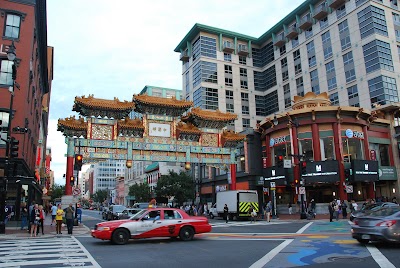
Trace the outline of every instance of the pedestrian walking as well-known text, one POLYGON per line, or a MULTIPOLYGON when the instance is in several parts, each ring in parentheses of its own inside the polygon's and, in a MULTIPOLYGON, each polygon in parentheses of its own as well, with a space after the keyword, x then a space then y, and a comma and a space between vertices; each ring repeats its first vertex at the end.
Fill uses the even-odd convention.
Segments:
POLYGON ((292 215, 293 211, 292 203, 290 201, 288 205, 289 215, 292 215))
POLYGON ((70 205, 64 210, 65 214, 66 223, 67 225, 68 234, 72 235, 73 228, 74 214, 74 207, 73 209, 72 204, 68 204, 70 205))
POLYGON ((339 206, 337 202, 338 201, 334 201, 333 207, 334 209, 334 216, 337 222, 339 219, 339 214, 340 214, 339 210, 339 206))
POLYGON ((21 230, 25 230, 24 229, 26 226, 28 230, 28 210, 25 203, 22 203, 21 208, 21 214, 20 212, 21 218, 21 230))
POLYGON ((334 207, 333 208, 334 204, 333 202, 332 202, 328 204, 328 208, 330 216, 330 222, 331 222, 333 221, 334 207))
POLYGON ((267 222, 270 222, 271 215, 272 209, 272 203, 273 202, 269 201, 266 206, 266 214, 267 222))
POLYGON ((38 208, 39 208, 39 212, 40 216, 38 217, 40 217, 39 224, 37 227, 36 234, 38 235, 40 231, 41 228, 42 234, 43 236, 44 234, 44 225, 45 213, 44 209, 42 205, 39 205, 38 208))
POLYGON ((50 209, 52 218, 51 226, 52 225, 54 224, 52 223, 56 224, 56 218, 57 210, 57 206, 54 204, 53 204, 50 209))
POLYGON ((250 222, 255 222, 255 217, 256 219, 257 214, 253 207, 251 206, 250 205, 249 211, 248 211, 250 215, 250 222))
POLYGON ((228 222, 229 213, 229 209, 226 203, 224 206, 223 213, 224 211, 224 217, 226 221, 227 224, 228 222))
POLYGON ((32 210, 30 217, 31 233, 31 238, 34 235, 36 238, 36 233, 37 227, 40 223, 40 212, 37 204, 35 204, 32 210))
POLYGON ((61 228, 62 224, 64 211, 62 210, 61 205, 60 203, 57 208, 56 215, 56 234, 62 234, 61 232, 61 228))
POLYGON ((342 216, 343 214, 343 219, 346 219, 347 217, 347 205, 345 200, 342 200, 341 204, 342 216))

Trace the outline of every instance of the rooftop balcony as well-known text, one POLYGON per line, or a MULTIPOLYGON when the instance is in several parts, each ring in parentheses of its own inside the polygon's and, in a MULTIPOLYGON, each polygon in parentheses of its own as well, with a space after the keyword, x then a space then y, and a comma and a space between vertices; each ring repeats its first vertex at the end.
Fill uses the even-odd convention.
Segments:
POLYGON ((186 51, 181 52, 180 56, 180 60, 184 62, 188 62, 190 57, 189 57, 187 49, 186 51))
POLYGON ((297 28, 298 30, 297 26, 292 26, 290 27, 289 27, 286 33, 286 37, 290 39, 292 39, 298 36, 299 34, 297 28))
POLYGON ((280 34, 276 36, 274 41, 274 45, 278 47, 279 47, 283 46, 286 42, 286 40, 283 34, 280 34))
POLYGON ((249 53, 249 51, 247 45, 239 44, 238 47, 238 54, 243 56, 247 56, 249 53))
POLYGON ((299 28, 303 30, 307 30, 308 29, 312 26, 313 22, 311 17, 310 14, 305 17, 303 17, 300 21, 300 23, 299 28))
POLYGON ((324 18, 328 15, 328 7, 324 4, 322 4, 315 8, 314 12, 313 13, 313 18, 319 20, 323 19, 324 18))
POLYGON ((345 4, 346 0, 331 0, 331 4, 330 2, 329 7, 334 8, 332 9, 336 9, 340 7, 344 4, 345 4))
POLYGON ((223 51, 225 52, 232 53, 235 49, 235 48, 232 42, 226 41, 224 41, 223 44, 223 51))

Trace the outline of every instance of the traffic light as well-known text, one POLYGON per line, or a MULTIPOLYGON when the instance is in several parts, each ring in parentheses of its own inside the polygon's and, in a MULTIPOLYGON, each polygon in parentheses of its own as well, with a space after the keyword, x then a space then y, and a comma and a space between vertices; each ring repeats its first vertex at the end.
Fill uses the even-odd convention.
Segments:
POLYGON ((10 151, 9 152, 11 158, 17 158, 18 156, 19 144, 19 140, 15 139, 17 138, 11 137, 9 148, 10 151))
POLYGON ((297 179, 294 180, 294 185, 297 186, 299 185, 299 180, 297 179))
POLYGON ((277 158, 277 165, 275 165, 279 168, 283 168, 284 166, 284 157, 281 155, 280 154, 277 158))
POLYGON ((83 158, 84 157, 80 154, 76 154, 75 157, 75 170, 79 170, 80 172, 83 162, 82 164, 83 158))
POLYGON ((302 161, 300 164, 301 174, 303 175, 307 174, 307 170, 306 169, 307 165, 306 161, 302 161))
POLYGON ((74 178, 72 175, 70 178, 70 185, 73 186, 74 184, 74 178))

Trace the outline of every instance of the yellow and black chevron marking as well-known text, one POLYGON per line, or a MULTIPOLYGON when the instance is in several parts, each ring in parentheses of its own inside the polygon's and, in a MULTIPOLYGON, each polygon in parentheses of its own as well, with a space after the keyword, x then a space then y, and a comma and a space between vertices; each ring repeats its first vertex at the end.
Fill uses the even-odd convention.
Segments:
POLYGON ((249 211, 251 205, 255 211, 258 212, 259 212, 259 206, 258 202, 239 202, 239 216, 250 216, 249 211))

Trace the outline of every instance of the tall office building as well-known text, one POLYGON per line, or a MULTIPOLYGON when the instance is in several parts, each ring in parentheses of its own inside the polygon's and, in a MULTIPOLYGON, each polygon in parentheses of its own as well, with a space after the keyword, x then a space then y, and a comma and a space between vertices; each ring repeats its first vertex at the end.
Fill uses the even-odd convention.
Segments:
POLYGON ((100 162, 92 165, 94 182, 93 180, 93 192, 95 193, 99 190, 111 190, 115 188, 116 184, 116 177, 124 177, 126 168, 125 163, 127 161, 121 160, 105 160, 107 161, 100 162))
POLYGON ((290 108, 295 95, 301 96, 310 91, 315 93, 328 92, 332 105, 363 107, 370 109, 377 106, 399 101, 397 86, 400 82, 400 76, 394 70, 399 70, 400 38, 400 13, 397 0, 329 0, 325 1, 307 0, 261 36, 257 38, 238 33, 199 24, 195 25, 176 47, 175 52, 180 52, 180 59, 183 63, 183 95, 186 100, 192 100, 194 105, 206 109, 238 113, 238 120, 229 128, 239 131, 253 127, 267 116, 276 113, 281 113, 290 108))

